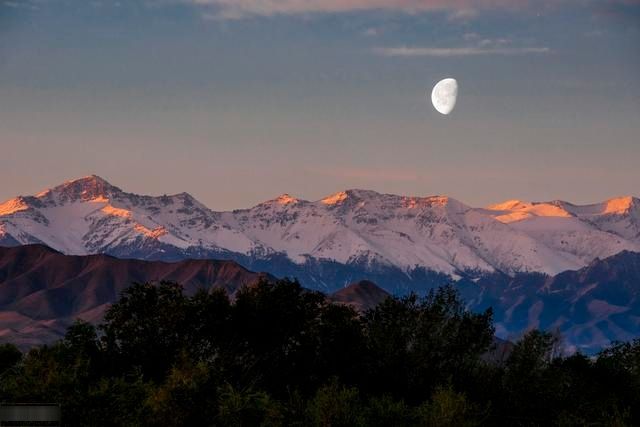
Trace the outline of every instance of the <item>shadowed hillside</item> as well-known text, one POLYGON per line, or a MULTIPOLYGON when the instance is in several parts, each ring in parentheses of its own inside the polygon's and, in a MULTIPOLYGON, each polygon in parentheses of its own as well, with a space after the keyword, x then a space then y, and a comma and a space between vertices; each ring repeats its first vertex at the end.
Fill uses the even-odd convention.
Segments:
POLYGON ((183 284, 186 292, 191 294, 200 289, 223 288, 231 295, 242 286, 256 282, 267 275, 252 272, 231 261, 201 260, 187 260, 173 263, 120 259, 105 255, 67 256, 42 245, 28 245, 11 248, 0 248, 0 332, 0 339, 13 341, 22 346, 27 346, 49 342, 61 336, 68 325, 77 317, 94 323, 101 319, 107 306, 116 301, 122 290, 135 282, 150 282, 171 281, 183 284))
POLYGON ((371 281, 363 280, 358 282, 353 283, 342 289, 333 293, 329 297, 332 301, 349 305, 361 312, 375 307, 391 295, 371 281))

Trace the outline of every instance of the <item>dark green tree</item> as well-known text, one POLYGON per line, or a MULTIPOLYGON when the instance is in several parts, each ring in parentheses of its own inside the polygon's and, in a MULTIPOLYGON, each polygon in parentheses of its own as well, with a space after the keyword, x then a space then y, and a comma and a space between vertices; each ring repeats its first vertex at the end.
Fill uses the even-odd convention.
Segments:
POLYGON ((242 381, 235 386, 242 387, 260 387, 279 397, 286 396, 291 390, 299 390, 304 393, 313 392, 330 374, 344 373, 353 361, 352 355, 357 355, 362 342, 356 316, 352 309, 330 305, 322 294, 303 289, 298 282, 284 280, 274 283, 262 282, 254 286, 242 289, 238 294, 232 310, 231 329, 233 333, 231 348, 235 356, 235 375, 242 381))
POLYGON ((160 381, 165 376, 182 350, 189 347, 189 330, 193 325, 187 325, 189 303, 179 284, 162 282, 156 285, 149 283, 132 285, 123 292, 119 301, 111 306, 105 314, 104 322, 101 326, 103 344, 114 371, 121 374, 138 370, 147 378, 160 381))
POLYGON ((418 402, 427 399, 438 385, 447 383, 453 379, 464 382, 474 367, 480 363, 480 357, 489 347, 493 338, 492 314, 490 310, 480 314, 472 313, 466 309, 457 292, 451 285, 429 293, 424 299, 413 294, 400 299, 390 298, 366 314, 364 321, 367 340, 368 377, 373 393, 389 392, 410 402, 418 402))
POLYGON ((231 321, 232 306, 228 295, 224 289, 214 289, 210 291, 200 290, 188 301, 186 321, 188 325, 187 331, 189 343, 189 351, 196 360, 218 361, 224 357, 234 357, 227 351, 232 336, 231 321))
POLYGON ((217 415, 217 404, 219 383, 215 372, 204 362, 192 362, 184 353, 176 365, 171 369, 163 384, 159 385, 152 390, 146 402, 151 413, 148 420, 149 424, 159 426, 210 426, 217 415))
POLYGON ((359 391, 356 388, 343 386, 335 378, 326 385, 319 388, 311 401, 308 408, 310 425, 320 427, 350 427, 365 426, 364 412, 361 403, 359 391))
POLYGON ((499 403, 504 405, 504 412, 502 416, 520 423, 551 423, 554 417, 554 401, 560 392, 557 387, 559 383, 550 374, 550 366, 557 356, 555 352, 559 338, 550 333, 537 330, 532 330, 516 343, 506 363, 503 384, 503 396, 499 399, 499 403))
POLYGON ((281 405, 265 392, 257 391, 250 389, 237 389, 228 384, 219 390, 218 407, 218 414, 214 420, 214 425, 234 427, 255 426, 271 427, 282 426, 284 417, 281 405))
POLYGON ((0 344, 0 379, 2 376, 7 370, 14 368, 22 358, 22 354, 18 348, 14 345, 9 343, 0 344))

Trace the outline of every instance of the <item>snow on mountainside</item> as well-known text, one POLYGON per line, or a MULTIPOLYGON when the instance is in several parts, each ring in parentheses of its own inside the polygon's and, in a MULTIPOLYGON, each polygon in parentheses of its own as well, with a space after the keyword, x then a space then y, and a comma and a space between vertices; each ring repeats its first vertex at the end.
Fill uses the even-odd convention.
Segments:
POLYGON ((218 216, 186 193, 171 196, 149 197, 126 193, 96 176, 92 176, 68 182, 32 197, 19 197, 0 205, 0 233, 21 243, 43 243, 64 253, 76 255, 109 252, 116 248, 135 248, 162 251, 165 246, 183 249, 194 246, 210 249, 218 248, 211 242, 219 242, 230 250, 244 252, 250 249, 252 243, 241 234, 218 223, 218 216))
POLYGON ((186 193, 170 196, 151 197, 126 193, 95 175, 66 183, 33 196, 15 198, 0 205, 0 245, 10 246, 29 243, 43 243, 66 254, 108 253, 116 256, 149 259, 172 259, 220 255, 256 260, 282 255, 295 265, 326 261, 368 269, 394 268, 407 273, 422 268, 455 276, 472 272, 514 272, 536 271, 552 274, 584 266, 597 257, 603 258, 625 250, 640 251, 640 202, 634 198, 621 198, 590 206, 576 206, 566 202, 532 203, 511 201, 484 209, 470 207, 450 197, 406 197, 361 190, 347 190, 314 202, 300 200, 286 194, 248 209, 226 212, 213 212, 186 193))
POLYGON ((510 272, 531 270, 552 272, 564 270, 580 265, 576 259, 555 253, 528 236, 451 198, 441 196, 421 198, 385 195, 363 190, 348 190, 315 202, 279 198, 259 205, 254 208, 221 215, 224 221, 259 244, 287 254, 295 261, 302 262, 307 257, 336 260, 341 263, 374 262, 396 266, 406 270, 419 266, 450 274, 470 270, 491 271, 498 270, 510 272))
POLYGON ((640 200, 630 197, 611 199, 602 203, 592 205, 578 206, 562 201, 555 201, 547 203, 529 203, 515 200, 492 206, 485 211, 499 221, 509 225, 513 228, 525 233, 554 250, 572 255, 578 258, 582 266, 586 265, 596 258, 605 258, 625 250, 637 251, 640 244, 640 200))

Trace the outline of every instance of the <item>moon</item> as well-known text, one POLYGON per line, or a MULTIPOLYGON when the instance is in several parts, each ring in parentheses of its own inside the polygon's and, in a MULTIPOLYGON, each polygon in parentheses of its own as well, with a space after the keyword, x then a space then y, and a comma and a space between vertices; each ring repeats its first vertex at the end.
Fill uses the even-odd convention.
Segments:
POLYGON ((451 113, 455 107, 458 93, 458 84, 456 80, 452 78, 446 78, 437 83, 434 87, 432 92, 431 99, 434 107, 440 114, 447 115, 451 113))

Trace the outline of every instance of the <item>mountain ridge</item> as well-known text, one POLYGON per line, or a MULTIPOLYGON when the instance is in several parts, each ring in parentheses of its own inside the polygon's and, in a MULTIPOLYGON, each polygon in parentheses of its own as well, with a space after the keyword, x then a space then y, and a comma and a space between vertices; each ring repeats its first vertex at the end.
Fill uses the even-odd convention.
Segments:
POLYGON ((13 246, 18 244, 41 243, 67 254, 105 253, 119 257, 155 260, 176 260, 188 258, 212 258, 233 259, 250 268, 257 266, 277 276, 296 275, 313 288, 330 289, 344 286, 366 273, 377 272, 384 288, 399 287, 408 290, 421 284, 414 277, 424 276, 423 270, 455 279, 496 272, 512 275, 522 272, 540 272, 553 275, 562 271, 579 269, 596 258, 604 258, 625 250, 640 251, 640 202, 632 196, 609 199, 603 203, 582 206, 560 201, 530 203, 516 200, 483 208, 474 208, 448 196, 413 197, 379 193, 370 190, 352 189, 335 193, 316 201, 308 201, 286 194, 245 209, 220 212, 213 211, 187 193, 154 197, 128 193, 94 174, 56 186, 32 196, 20 196, 0 204, 0 245, 13 246), (338 280, 326 272, 340 270, 338 280))

